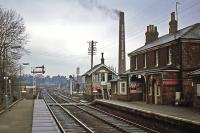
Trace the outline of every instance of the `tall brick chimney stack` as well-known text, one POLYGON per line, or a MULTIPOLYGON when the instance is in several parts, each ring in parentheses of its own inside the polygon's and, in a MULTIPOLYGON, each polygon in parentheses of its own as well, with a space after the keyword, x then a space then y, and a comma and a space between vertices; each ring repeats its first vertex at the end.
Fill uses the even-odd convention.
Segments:
POLYGON ((148 25, 150 26, 147 26, 147 30, 145 34, 146 36, 146 44, 147 44, 156 40, 157 38, 158 40, 158 36, 159 34, 157 30, 157 26, 152 25, 148 25))
POLYGON ((124 12, 120 12, 119 15, 119 56, 118 73, 121 74, 125 72, 126 70, 126 63, 125 48, 125 33, 124 18, 124 12))
POLYGON ((175 18, 175 12, 172 12, 171 15, 171 21, 169 23, 169 33, 172 34, 176 33, 178 28, 177 27, 177 20, 175 18))

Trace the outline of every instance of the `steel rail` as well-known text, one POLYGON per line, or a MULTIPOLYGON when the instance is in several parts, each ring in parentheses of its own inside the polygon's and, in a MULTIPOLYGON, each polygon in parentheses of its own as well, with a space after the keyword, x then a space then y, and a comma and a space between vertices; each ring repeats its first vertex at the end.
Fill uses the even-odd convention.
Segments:
POLYGON ((47 94, 51 99, 57 103, 57 107, 58 106, 61 108, 73 119, 82 127, 88 132, 90 133, 94 133, 94 131, 93 131, 88 127, 86 126, 88 125, 86 125, 79 120, 72 114, 71 113, 70 111, 65 108, 60 104, 48 93, 47 94))
POLYGON ((123 118, 110 113, 104 111, 100 109, 93 107, 89 105, 85 105, 85 106, 93 109, 106 114, 115 118, 123 121, 131 124, 143 129, 156 133, 160 133, 159 132, 154 130, 142 125, 128 120, 123 118))
POLYGON ((60 93, 58 93, 59 95, 68 99, 70 99, 70 100, 75 102, 76 103, 80 103, 80 101, 75 100, 62 94, 60 93))
POLYGON ((44 95, 44 100, 49 110, 53 117, 56 122, 56 124, 57 124, 59 128, 62 133, 66 133, 59 121, 56 117, 49 105, 48 105, 45 97, 44 95))
MULTIPOLYGON (((110 113, 106 112, 102 110, 91 106, 86 104, 83 105, 87 107, 95 110, 105 114, 109 116, 117 119, 125 122, 135 126, 139 128, 141 128, 148 131, 155 133, 159 133, 159 132, 149 128, 140 124, 127 120, 123 118, 110 113)), ((76 105, 73 105, 76 107, 86 112, 87 112, 92 115, 92 114, 80 107, 76 105)), ((68 97, 61 94, 59 94, 66 98, 68 98, 68 97)))
MULTIPOLYGON (((74 105, 72 105, 79 109, 94 117, 110 125, 111 126, 112 126, 123 132, 129 133, 129 132, 121 128, 114 124, 107 121, 101 117, 97 115, 95 115, 89 111, 78 106, 74 105)), ((86 107, 87 107, 87 106, 86 105, 86 107)))

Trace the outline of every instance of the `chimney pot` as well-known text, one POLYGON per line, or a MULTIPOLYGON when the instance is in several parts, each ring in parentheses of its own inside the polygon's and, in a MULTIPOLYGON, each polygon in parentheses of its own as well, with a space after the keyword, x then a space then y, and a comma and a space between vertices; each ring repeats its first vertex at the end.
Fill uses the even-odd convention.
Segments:
POLYGON ((104 54, 102 51, 101 55, 102 53, 101 64, 104 64, 104 56, 103 58, 104 54))
POLYGON ((155 30, 155 26, 153 26, 153 32, 157 31, 155 30))
POLYGON ((145 33, 146 37, 146 44, 147 44, 156 40, 157 38, 158 40, 158 34, 159 34, 157 30, 157 26, 152 25, 148 25, 150 26, 147 26, 147 32, 145 33))
POLYGON ((175 12, 172 12, 171 15, 171 21, 169 23, 169 33, 171 34, 175 34, 176 33, 178 28, 177 24, 177 20, 175 18, 175 12))
POLYGON ((157 26, 155 26, 155 32, 157 32, 157 26))
POLYGON ((150 25, 150 32, 152 32, 152 25, 150 25))
POLYGON ((172 12, 171 15, 171 20, 175 20, 175 12, 172 12))
POLYGON ((151 25, 151 32, 153 32, 153 25, 151 25))

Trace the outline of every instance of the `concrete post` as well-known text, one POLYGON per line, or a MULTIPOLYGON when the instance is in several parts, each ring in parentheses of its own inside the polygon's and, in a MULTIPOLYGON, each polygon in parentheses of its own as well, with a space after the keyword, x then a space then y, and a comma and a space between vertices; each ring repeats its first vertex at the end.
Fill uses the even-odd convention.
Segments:
POLYGON ((8 77, 4 77, 6 83, 5 84, 5 105, 6 109, 8 109, 9 103, 8 94, 7 96, 8 93, 7 88, 8 90, 7 85, 7 81, 8 77))
POLYGON ((11 84, 11 80, 9 78, 9 88, 10 98, 10 102, 12 102, 12 95, 11 84))

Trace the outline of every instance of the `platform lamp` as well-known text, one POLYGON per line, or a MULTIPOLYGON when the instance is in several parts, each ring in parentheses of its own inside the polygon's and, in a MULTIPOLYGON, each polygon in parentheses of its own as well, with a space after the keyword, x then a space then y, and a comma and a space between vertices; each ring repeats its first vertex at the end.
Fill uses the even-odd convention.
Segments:
POLYGON ((7 83, 8 77, 4 76, 6 77, 3 77, 5 81, 6 85, 5 83, 5 103, 6 109, 7 109, 9 105, 8 100, 9 102, 8 97, 8 93, 7 88, 8 90, 7 85, 7 83))
POLYGON ((1 52, 2 56, 2 63, 3 61, 2 68, 2 77, 3 79, 2 86, 4 90, 4 79, 5 81, 5 105, 7 110, 9 104, 8 100, 9 102, 8 95, 8 86, 7 82, 8 80, 8 76, 6 76, 5 70, 7 63, 6 65, 5 61, 7 57, 7 50, 8 48, 13 49, 18 49, 22 47, 20 46, 9 46, 11 47, 7 46, 9 44, 7 43, 3 43, 2 50, 3 48, 2 54, 1 52))

